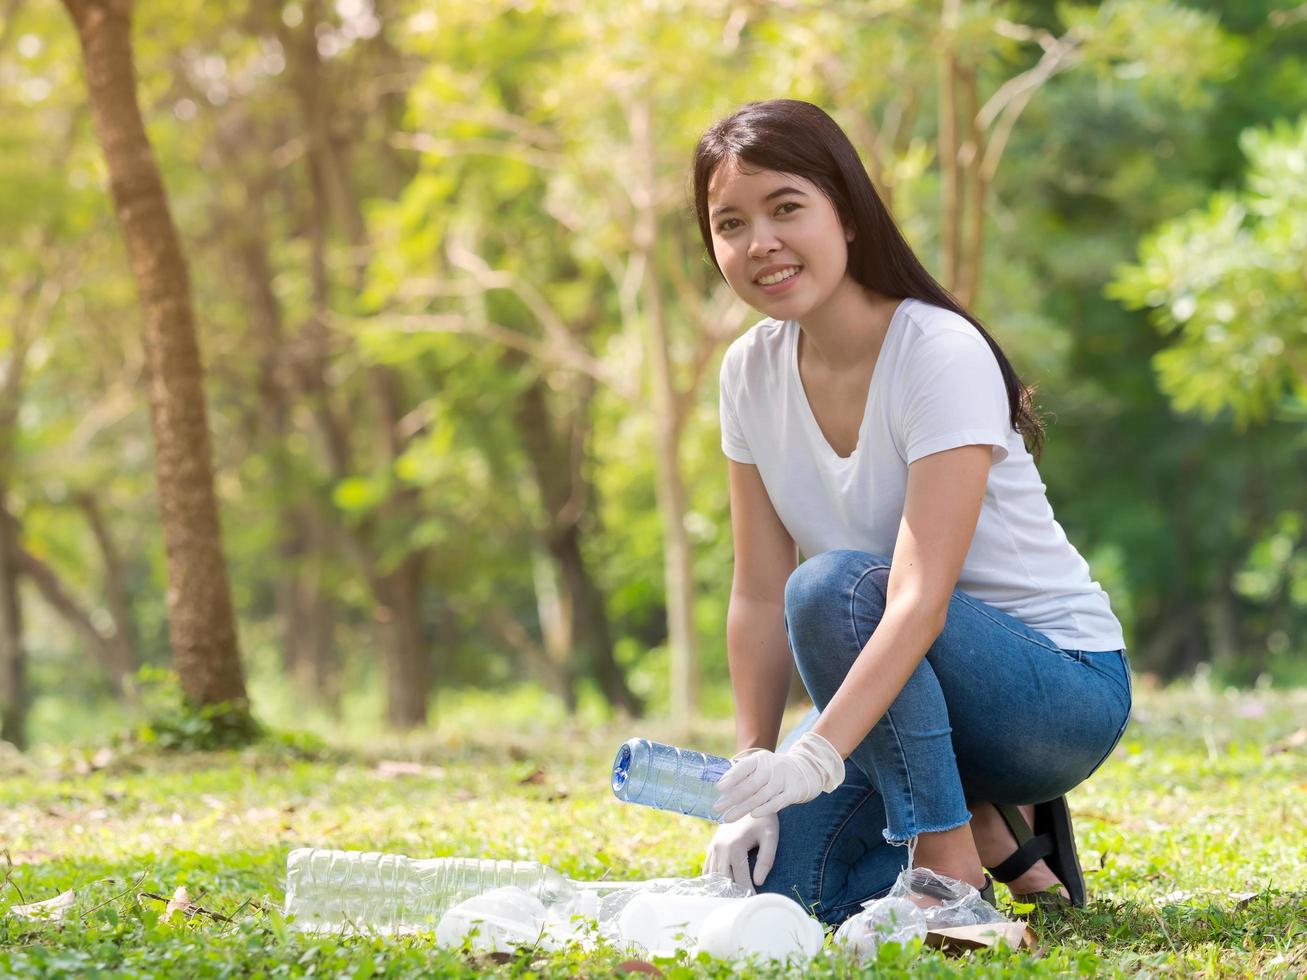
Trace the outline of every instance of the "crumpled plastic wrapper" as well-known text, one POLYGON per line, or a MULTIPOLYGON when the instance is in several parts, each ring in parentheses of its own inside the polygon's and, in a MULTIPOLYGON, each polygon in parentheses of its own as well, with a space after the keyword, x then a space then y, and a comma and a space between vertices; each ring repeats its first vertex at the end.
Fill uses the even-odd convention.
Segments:
POLYGON ((660 878, 637 882, 587 883, 581 887, 598 894, 598 905, 594 918, 597 922, 600 935, 608 942, 618 945, 622 943, 619 922, 623 908, 640 893, 682 895, 702 897, 737 898, 749 897, 754 894, 753 889, 741 887, 729 876, 718 874, 706 874, 691 878, 660 878))
POLYGON ((504 887, 470 898, 446 911, 437 928, 437 942, 443 946, 458 946, 470 937, 471 948, 479 952, 506 952, 520 945, 538 945, 546 949, 556 949, 573 942, 592 948, 596 938, 618 946, 624 944, 619 925, 622 909, 640 893, 732 898, 742 898, 754 894, 724 875, 712 874, 689 878, 661 878, 635 882, 571 882, 572 887, 547 902, 517 887, 504 887))
POLYGON ((862 958, 874 955, 879 946, 888 942, 904 943, 916 939, 924 939, 929 931, 981 925, 1004 924, 1010 922, 981 897, 977 889, 967 883, 938 874, 926 868, 914 867, 901 872, 890 891, 884 896, 864 903, 863 910, 846 920, 835 933, 834 941, 854 951, 862 958), (917 903, 922 899, 933 904, 922 906, 917 903))
POLYGON ((904 944, 914 939, 924 939, 928 930, 923 912, 916 904, 906 898, 887 896, 864 903, 863 910, 843 922, 834 935, 834 942, 854 952, 862 959, 873 957, 882 944, 892 942, 904 944))
POLYGON ((533 945, 540 941, 545 932, 547 909, 540 899, 526 890, 515 886, 505 886, 475 896, 457 904, 444 913, 436 929, 436 941, 440 946, 456 947, 467 941, 472 951, 481 953, 508 952, 520 945, 533 945))

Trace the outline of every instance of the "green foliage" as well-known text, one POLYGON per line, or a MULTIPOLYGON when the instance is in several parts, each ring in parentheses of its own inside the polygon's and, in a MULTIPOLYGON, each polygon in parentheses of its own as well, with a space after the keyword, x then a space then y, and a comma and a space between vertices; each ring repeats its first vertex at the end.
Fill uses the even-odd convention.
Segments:
POLYGON ((136 729, 134 737, 140 744, 165 751, 182 752, 208 751, 243 746, 265 737, 266 731, 254 718, 247 705, 223 703, 197 706, 186 700, 174 672, 146 666, 139 671, 137 677, 145 719, 136 729))
POLYGON ((1110 86, 1123 84, 1137 85, 1146 96, 1159 96, 1186 109, 1196 108, 1211 98, 1211 80, 1232 78, 1244 48, 1243 40, 1222 30, 1218 20, 1210 12, 1193 9, 1189 5, 1151 0, 1110 0, 1100 4, 1059 4, 1059 14, 1069 30, 1083 38, 1083 54, 1100 81, 1110 86))
MULTIPOLYGON (((548 521, 511 413, 521 390, 540 379, 558 433, 577 412, 590 495, 582 508, 583 549, 607 604, 620 661, 656 711, 665 703, 667 668, 662 530, 656 502, 643 283, 652 284, 667 314, 676 379, 687 385, 706 323, 730 331, 753 317, 720 304, 684 198, 689 154, 702 128, 743 101, 776 96, 808 97, 834 112, 878 174, 905 231, 931 267, 939 269, 938 50, 946 40, 975 72, 980 102, 1043 58, 1039 30, 1079 45, 1059 73, 1033 89, 992 184, 980 311, 1054 422, 1041 470, 1059 519, 1112 596, 1140 666, 1173 675, 1214 657, 1227 676, 1293 678, 1307 616, 1298 601, 1302 539, 1283 522, 1303 510, 1301 275, 1303 126, 1288 123, 1307 99, 1306 24, 1269 1, 964 2, 947 32, 933 8, 900 0, 787 5, 467 2, 317 5, 318 93, 366 229, 355 242, 339 187, 315 197, 304 89, 292 46, 312 9, 298 2, 231 7, 186 0, 136 10, 137 67, 146 119, 191 262, 233 590, 252 667, 274 677, 285 669, 280 601, 295 574, 330 597, 341 678, 378 704, 377 605, 350 532, 366 531, 365 556, 386 570, 416 549, 430 549, 423 617, 440 685, 518 681, 530 663, 486 624, 503 616, 541 643, 540 536, 548 521), (321 405, 297 390, 298 370, 313 363, 319 326, 329 391, 352 454, 338 473, 318 422, 321 405), (633 271, 635 172, 650 163, 658 218, 650 267, 633 271), (408 446, 392 459, 373 394, 376 367, 396 377, 408 446), (620 383, 598 382, 550 352, 547 306, 582 351, 620 383), (261 245, 278 311, 281 349, 253 303, 250 263, 261 245), (487 321, 517 334, 532 352, 515 351, 473 329, 487 321), (260 398, 274 380, 287 384, 286 416, 278 421, 260 398), (649 106, 650 150, 634 141, 632 106, 649 106), (1103 284, 1132 259, 1118 295, 1151 317, 1103 296, 1103 284), (286 515, 312 514, 322 530, 304 545, 286 515), (1234 643, 1216 642, 1216 608, 1232 610, 1234 643)), ((134 649, 143 663, 169 658, 137 298, 108 202, 103 164, 86 111, 77 40, 60 4, 27 4, 2 26, 0 169, 0 361, 7 361, 29 283, 59 286, 59 297, 34 320, 9 498, 29 550, 51 566, 97 623, 108 617, 96 542, 71 502, 94 493, 123 552, 134 649)), ((731 561, 724 464, 717 447, 712 353, 689 409, 680 450, 695 554, 696 616, 709 682, 725 680, 724 615, 731 561)), ((75 632, 30 590, 23 594, 40 730, 64 741, 63 705, 104 695, 75 632)), ((203 718, 160 728, 180 743, 206 738, 203 718)))
POLYGON ((1241 425, 1264 420, 1277 405, 1301 415, 1307 408, 1307 306, 1303 295, 1302 255, 1307 246, 1307 117, 1295 124, 1281 123, 1267 130, 1248 130, 1240 140, 1249 161, 1246 190, 1213 194, 1206 207, 1165 224, 1141 243, 1139 264, 1122 268, 1108 293, 1133 307, 1151 307, 1154 324, 1174 336, 1174 342, 1155 356, 1161 386, 1181 410, 1194 410, 1210 418, 1229 408, 1241 425))
MULTIPOLYGON (((10 858, 0 896, 0 973, 6 977, 455 976, 614 976, 625 952, 523 948, 502 962, 435 947, 430 937, 315 937, 298 934, 280 911, 286 854, 297 845, 326 845, 425 856, 460 855, 542 860, 578 880, 696 875, 710 828, 704 822, 616 802, 604 777, 615 747, 631 734, 626 725, 570 725, 555 712, 530 711, 526 696, 501 705, 479 696, 449 709, 444 732, 405 739, 369 737, 309 759, 267 743, 196 757, 123 744, 88 766, 81 750, 39 753, 24 762, 0 756, 0 797, 10 858), (62 922, 32 922, 7 914, 8 906, 50 898, 72 888, 76 903, 62 922), (212 914, 164 914, 164 902, 184 886, 194 903, 212 914), (403 775, 380 763, 398 758, 418 767, 403 775)), ((1193 976, 1297 975, 1307 963, 1307 926, 1300 915, 1307 888, 1301 747, 1286 742, 1307 711, 1303 693, 1220 691, 1202 683, 1163 692, 1138 689, 1134 719, 1115 755, 1071 799, 1091 896, 1089 908, 1033 920, 1041 952, 984 951, 953 959, 915 944, 882 948, 874 963, 875 975, 914 977, 1193 976)), ((869 970, 830 948, 801 970, 771 964, 746 967, 684 954, 654 961, 667 977, 844 977, 869 970)), ((683 739, 712 752, 730 748, 730 723, 722 720, 699 725, 683 739)), ((642 733, 666 739, 671 732, 653 724, 642 733)))

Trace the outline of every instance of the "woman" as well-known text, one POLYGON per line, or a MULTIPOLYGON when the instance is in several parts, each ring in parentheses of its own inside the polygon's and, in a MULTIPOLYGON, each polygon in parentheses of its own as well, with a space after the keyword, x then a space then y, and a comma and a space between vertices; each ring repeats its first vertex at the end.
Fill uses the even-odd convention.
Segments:
POLYGON ((735 567, 727 625, 739 755, 720 785, 723 822, 709 845, 705 868, 796 898, 835 925, 892 885, 915 843, 914 864, 975 885, 992 901, 992 874, 1021 898, 1082 904, 1086 898, 1064 795, 1101 765, 1124 731, 1132 697, 1122 634, 1107 597, 1054 520, 1033 457, 1043 434, 1028 394, 993 338, 925 270, 895 226, 846 136, 825 112, 805 102, 778 100, 747 105, 706 132, 694 157, 695 204, 703 241, 734 293, 767 316, 730 346, 721 370, 722 447, 728 457, 735 567), (775 751, 791 668, 791 653, 820 714, 775 751))

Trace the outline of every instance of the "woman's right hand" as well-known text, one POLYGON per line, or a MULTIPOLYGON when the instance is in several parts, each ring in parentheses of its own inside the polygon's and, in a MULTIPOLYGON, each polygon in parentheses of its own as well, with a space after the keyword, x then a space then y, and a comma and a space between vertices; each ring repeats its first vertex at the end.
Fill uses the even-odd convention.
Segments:
POLYGON ((776 813, 760 817, 747 814, 734 822, 720 825, 709 843, 705 858, 704 873, 719 873, 731 877, 743 888, 750 889, 750 875, 748 853, 756 847, 758 852, 752 875, 754 885, 761 885, 766 879, 772 867, 779 843, 779 820, 776 813))

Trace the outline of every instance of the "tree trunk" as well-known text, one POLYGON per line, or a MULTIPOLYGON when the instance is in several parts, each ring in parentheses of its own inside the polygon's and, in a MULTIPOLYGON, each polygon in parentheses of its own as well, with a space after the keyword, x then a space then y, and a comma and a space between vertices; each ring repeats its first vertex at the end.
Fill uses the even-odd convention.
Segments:
POLYGON ((957 63, 954 49, 958 15, 958 0, 945 0, 942 17, 944 30, 943 41, 937 54, 938 100, 938 152, 940 167, 942 205, 940 247, 943 285, 951 291, 957 289, 961 256, 962 180, 959 169, 956 101, 957 63))
POLYGON ((103 569, 104 594, 113 627, 103 636, 105 662, 113 684, 119 695, 129 702, 136 702, 136 692, 133 678, 138 666, 135 654, 135 624, 126 588, 125 569, 118 550, 95 497, 87 492, 75 495, 75 502, 85 515, 100 552, 103 569))
MULTIPOLYGON (((353 453, 344 414, 333 407, 325 372, 330 354, 327 318, 329 314, 328 224, 334 214, 349 245, 348 260, 354 290, 362 287, 369 253, 364 216, 345 159, 329 125, 337 106, 317 46, 317 29, 324 6, 317 0, 305 4, 303 23, 295 31, 276 21, 287 56, 289 81, 300 106, 312 200, 308 221, 313 312, 298 336, 298 382, 312 403, 315 421, 324 438, 333 479, 342 480, 353 473, 353 453)), ((429 669, 420 602, 421 578, 428 551, 424 548, 407 554, 393 573, 379 570, 378 526, 414 523, 420 515, 420 495, 401 489, 384 502, 377 520, 343 529, 346 546, 363 571, 373 594, 387 669, 388 720, 401 730, 426 724, 429 669)), ((398 429, 405 414, 398 371, 375 365, 367 370, 377 417, 378 466, 393 468, 409 441, 398 429)))
POLYGON ((578 646, 587 653, 593 675, 610 704, 626 714, 640 716, 643 706, 627 684, 624 674, 614 657, 610 626, 602 596, 595 584, 582 555, 579 528, 574 524, 564 529, 549 541, 549 549, 560 571, 571 609, 575 640, 578 646))
POLYGON ((972 309, 978 298, 981 279, 988 186, 984 176, 983 159, 984 155, 983 134, 977 123, 978 104, 977 87, 977 69, 970 67, 958 71, 962 100, 962 118, 965 124, 964 138, 960 148, 960 166, 963 172, 967 203, 965 214, 966 232, 962 242, 955 295, 965 308, 972 309))
MULTIPOLYGON (((685 525, 686 495, 679 461, 679 438, 671 431, 673 427, 665 417, 668 411, 662 407, 658 408, 656 459, 656 492, 664 539, 664 565, 670 656, 670 706, 673 719, 684 725, 697 712, 699 691, 699 667, 693 617, 694 596, 692 548, 685 525)), ((661 406, 662 399, 655 400, 661 406)))
POLYGON ((129 643, 116 628, 106 636, 94 623, 91 615, 77 600, 52 568, 17 543, 17 522, 5 514, 5 523, 14 525, 14 539, 16 543, 16 568, 22 574, 27 576, 45 601, 80 637, 89 656, 103 671, 119 696, 129 701, 135 701, 135 693, 132 681, 134 670, 129 643))
MULTIPOLYGON (((557 438, 550 421, 552 417, 543 382, 538 378, 520 392, 514 417, 519 436, 526 451, 546 515, 544 543, 556 567, 563 594, 563 613, 574 648, 584 652, 591 672, 610 704, 629 714, 638 715, 642 709, 614 657, 610 626, 603 598, 582 555, 580 523, 587 492, 577 456, 569 445, 557 438)), ((573 427, 582 426, 583 406, 573 416, 573 427)), ((511 363, 521 361, 522 355, 511 351, 505 358, 511 363)), ((585 432, 572 434, 583 444, 585 432)))
POLYGON ((558 573, 553 560, 540 540, 532 546, 532 567, 537 613, 542 635, 542 646, 536 647, 515 619, 501 610, 496 614, 495 624, 498 631, 519 653, 525 655, 541 674, 540 681, 560 697, 569 715, 577 709, 576 677, 577 671, 574 654, 574 629, 572 611, 569 603, 565 602, 558 586, 558 573))
POLYGON ((132 46, 130 0, 63 0, 77 27, 82 48, 94 126, 105 156, 115 210, 124 235, 144 314, 151 418, 156 450, 155 464, 168 583, 166 600, 174 660, 185 697, 194 705, 232 704, 239 715, 247 712, 247 700, 213 482, 212 455, 188 272, 161 178, 138 107, 132 46))
POLYGON ((427 700, 430 683, 428 651, 422 626, 421 597, 424 557, 422 553, 409 553, 393 572, 383 576, 380 581, 383 604, 377 609, 386 661, 388 722, 394 729, 405 730, 422 726, 427 721, 427 700))
POLYGON ((685 523, 687 500, 679 454, 682 420, 672 362, 671 341, 661 295, 662 284, 655 275, 657 224, 652 108, 646 99, 638 99, 628 106, 628 124, 631 130, 636 212, 632 257, 644 271, 642 295, 655 420, 656 495, 663 532, 665 582, 670 660, 670 706, 673 719, 682 726, 697 712, 700 674, 693 616, 694 599, 693 554, 685 523))
POLYGON ((7 486, 0 482, 0 741, 6 741, 21 749, 26 748, 26 721, 28 694, 25 675, 25 655, 22 644, 22 614, 18 582, 18 524, 8 512, 7 486))
POLYGON ((339 706, 339 660, 335 644, 335 599, 321 588, 322 569, 330 549, 330 535, 314 503, 298 500, 295 471, 285 442, 292 431, 291 410, 294 386, 287 368, 288 354, 282 309, 273 286, 272 264, 267 253, 264 199, 266 188, 263 181, 254 183, 247 198, 248 232, 240 247, 240 263, 246 280, 252 348, 258 352, 260 414, 266 422, 264 437, 274 485, 280 488, 277 517, 279 565, 274 593, 281 634, 282 661, 287 674, 329 708, 339 706))
MULTIPOLYGON (((0 741, 7 741, 21 749, 26 747, 26 718, 29 694, 27 690, 25 654, 22 642, 22 619, 21 598, 18 586, 19 567, 18 554, 20 535, 18 520, 9 513, 9 493, 13 470, 13 458, 26 362, 30 344, 27 321, 19 318, 12 326, 10 355, 0 392, 0 741)), ((33 282, 26 290, 29 297, 36 289, 33 282)))

